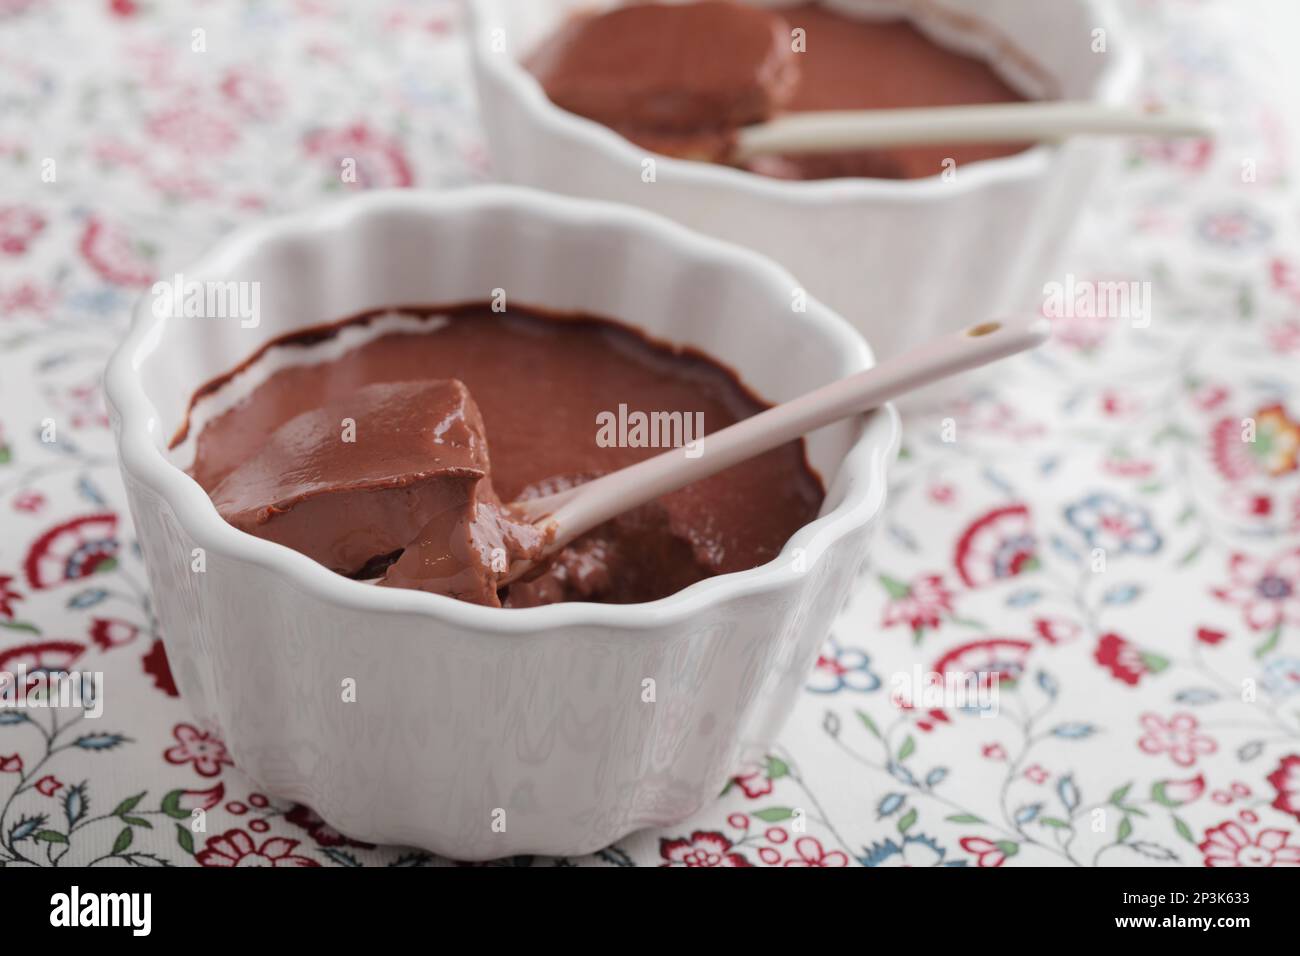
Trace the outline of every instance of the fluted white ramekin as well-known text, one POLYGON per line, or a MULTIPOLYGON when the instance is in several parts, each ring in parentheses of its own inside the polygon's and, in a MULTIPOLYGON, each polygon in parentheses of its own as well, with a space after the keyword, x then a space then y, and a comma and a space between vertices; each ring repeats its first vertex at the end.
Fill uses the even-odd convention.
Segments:
MULTIPOLYGON (((576 8, 611 6, 616 0, 470 0, 470 40, 481 114, 498 179, 571 195, 618 201, 657 211, 704 233, 748 246, 777 260, 866 335, 882 358, 982 318, 1039 308, 1044 283, 1052 279, 1073 224, 1098 172, 1114 159, 1115 141, 1080 138, 958 168, 954 179, 780 181, 712 164, 657 157, 653 184, 643 181, 643 162, 651 155, 606 127, 555 107, 519 61, 576 8)), ((943 44, 985 57, 1028 95, 1115 104, 1133 99, 1140 65, 1108 0, 829 0, 829 4, 868 17, 905 15, 943 44)), ((790 0, 763 0, 769 6, 789 5, 790 0)))
MULTIPOLYGON (((828 484, 825 508, 772 562, 749 571, 710 578, 657 602, 623 606, 576 603, 517 610, 484 608, 421 592, 377 588, 333 574, 301 554, 231 528, 167 448, 194 389, 288 332, 385 305, 485 301, 500 287, 514 303, 615 317, 661 339, 698 348, 733 367, 757 393, 774 402, 871 365, 871 351, 852 328, 819 302, 791 312, 792 276, 761 256, 696 234, 646 212, 502 186, 442 193, 378 192, 235 233, 184 273, 185 281, 260 281, 262 323, 253 329, 232 320, 156 318, 145 300, 107 370, 106 385, 123 471, 175 679, 198 719, 221 734, 238 764, 264 791, 308 804, 339 831, 370 842, 412 844, 460 859, 592 851, 640 827, 677 822, 712 800, 738 766, 764 752, 790 708, 866 554, 868 533, 881 509, 899 428, 892 409, 822 430, 809 441, 810 461, 828 484), (355 702, 342 701, 347 680, 355 681, 355 702)), ((547 395, 537 394, 538 428, 545 428, 547 395)))

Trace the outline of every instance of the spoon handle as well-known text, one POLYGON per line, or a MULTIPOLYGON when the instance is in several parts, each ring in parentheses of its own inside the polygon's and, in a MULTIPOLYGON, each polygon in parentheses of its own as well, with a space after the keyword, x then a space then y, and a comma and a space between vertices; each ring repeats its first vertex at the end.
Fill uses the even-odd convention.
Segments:
MULTIPOLYGON (((1047 338, 1051 324, 1044 317, 1024 322, 986 322, 935 340, 864 371, 832 383, 710 434, 694 447, 672 449, 579 486, 566 494, 548 520, 556 529, 549 553, 611 518, 850 415, 866 412, 900 395, 939 380, 1037 346, 1047 338)), ((545 499, 520 504, 534 506, 545 499)))
POLYGON ((739 130, 733 158, 740 163, 761 155, 789 153, 817 153, 891 146, 979 142, 1034 142, 1083 135, 1214 136, 1214 124, 1206 115, 1190 110, 1146 111, 1130 107, 1066 101, 1034 102, 875 110, 814 111, 789 114, 739 130))

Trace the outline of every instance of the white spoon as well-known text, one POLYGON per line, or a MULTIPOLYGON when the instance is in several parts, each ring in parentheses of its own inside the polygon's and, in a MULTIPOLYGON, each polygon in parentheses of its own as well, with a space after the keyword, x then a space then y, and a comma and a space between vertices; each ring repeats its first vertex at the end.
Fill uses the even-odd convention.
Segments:
POLYGON ((1049 321, 1042 317, 1022 322, 986 322, 933 341, 848 378, 842 379, 769 409, 705 437, 692 449, 673 449, 557 494, 512 503, 511 508, 552 535, 542 554, 531 561, 515 561, 500 584, 506 584, 527 573, 536 562, 556 552, 576 538, 613 517, 848 416, 864 413, 906 392, 1039 345, 1049 336, 1049 321))
POLYGON ((1065 101, 1040 101, 1032 102, 901 109, 794 112, 739 130, 731 158, 739 163, 762 155, 836 152, 889 146, 978 142, 1031 142, 1061 139, 1077 135, 1127 135, 1173 137, 1214 137, 1216 124, 1202 113, 1189 110, 1145 111, 1129 107, 1065 101))

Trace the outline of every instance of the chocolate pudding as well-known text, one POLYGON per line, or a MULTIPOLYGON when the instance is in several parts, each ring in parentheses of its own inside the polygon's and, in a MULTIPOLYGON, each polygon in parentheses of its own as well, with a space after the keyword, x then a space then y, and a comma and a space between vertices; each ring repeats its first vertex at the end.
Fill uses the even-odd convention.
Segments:
POLYGON ((535 559, 548 541, 508 503, 560 491, 663 451, 670 439, 643 428, 609 427, 610 421, 702 421, 705 435, 766 408, 727 369, 705 356, 658 343, 614 322, 590 317, 552 317, 521 309, 495 313, 485 305, 401 310, 412 322, 398 331, 377 330, 369 339, 332 358, 312 355, 344 329, 369 326, 394 313, 378 311, 276 340, 239 368, 199 389, 190 408, 202 410, 254 370, 266 372, 244 395, 230 395, 197 432, 191 473, 210 496, 223 518, 239 529, 293 548, 341 574, 447 595, 490 606, 520 607, 574 600, 626 603, 655 600, 712 575, 748 569, 773 559, 793 533, 817 515, 824 493, 807 464, 800 440, 625 513, 572 542, 518 581, 500 584, 513 561, 535 559))
MULTIPOLYGON (((648 150, 685 158, 727 163, 737 128, 768 120, 783 112, 859 109, 882 109, 1017 102, 1025 99, 983 61, 939 46, 905 20, 875 20, 846 15, 815 3, 761 9, 729 0, 705 0, 686 4, 635 3, 600 14, 578 14, 566 22, 531 55, 525 64, 557 106, 600 122, 648 150), (802 52, 796 52, 793 30, 803 29, 802 52)), ((904 146, 838 153, 761 157, 743 165, 750 171, 779 178, 804 179, 855 177, 906 179, 939 175, 947 158, 961 164, 1014 154, 1029 147, 1023 142, 904 146)))

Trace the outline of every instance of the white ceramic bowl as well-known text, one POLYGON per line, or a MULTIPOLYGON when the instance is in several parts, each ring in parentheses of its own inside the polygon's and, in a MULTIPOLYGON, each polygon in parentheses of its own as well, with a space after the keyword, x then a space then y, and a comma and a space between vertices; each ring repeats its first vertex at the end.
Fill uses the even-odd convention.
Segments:
MULTIPOLYGON (((1115 141, 1076 139, 962 167, 951 182, 937 176, 909 182, 859 178, 800 182, 779 181, 717 165, 657 157, 655 183, 642 181, 642 162, 649 154, 602 125, 557 108, 519 61, 575 9, 612 6, 615 0, 470 0, 472 53, 482 119, 498 179, 566 194, 618 201, 652 209, 709 235, 744 244, 777 260, 866 335, 882 358, 982 318, 1038 308, 1077 213, 1098 171, 1114 159, 1115 141)), ((1125 41, 1108 0, 823 0, 847 12, 874 17, 905 15, 940 43, 987 58, 1011 83, 1031 95, 1114 104, 1132 99, 1138 74, 1137 52, 1125 41), (1106 53, 1092 53, 1093 30, 1105 30, 1106 53)))
POLYGON ((623 606, 576 603, 517 610, 489 609, 422 592, 381 589, 336 575, 297 552, 237 531, 220 519, 207 496, 166 449, 196 385, 234 366, 265 342, 288 332, 384 305, 486 300, 499 287, 515 302, 616 317, 659 338, 702 349, 734 368, 757 393, 775 402, 872 364, 869 348, 851 327, 819 303, 790 312, 791 276, 757 254, 705 238, 646 212, 503 187, 443 193, 377 192, 236 233, 184 273, 186 281, 260 281, 262 325, 244 330, 236 320, 155 318, 146 299, 107 370, 106 385, 130 505, 141 540, 171 666, 185 700, 205 724, 220 731, 239 766, 265 791, 311 805, 333 826, 359 840, 416 845, 460 859, 592 851, 638 828, 679 821, 712 800, 741 763, 762 753, 783 721, 864 559, 868 532, 880 511, 899 429, 892 409, 822 430, 809 440, 809 459, 829 486, 823 513, 796 534, 776 560, 750 571, 711 578, 654 603, 623 606), (342 703, 342 681, 356 680, 356 703, 342 703), (203 549, 207 570, 193 572, 195 549, 203 549), (654 703, 642 701, 647 679, 654 680, 654 703))

